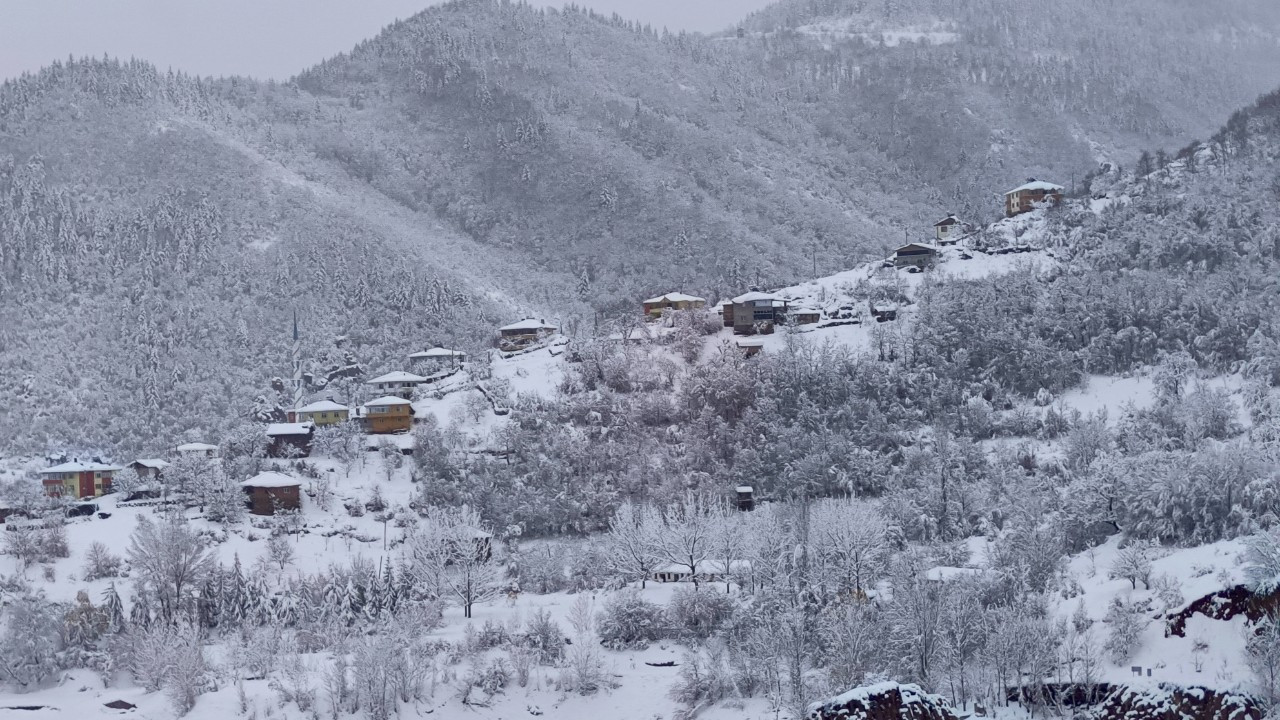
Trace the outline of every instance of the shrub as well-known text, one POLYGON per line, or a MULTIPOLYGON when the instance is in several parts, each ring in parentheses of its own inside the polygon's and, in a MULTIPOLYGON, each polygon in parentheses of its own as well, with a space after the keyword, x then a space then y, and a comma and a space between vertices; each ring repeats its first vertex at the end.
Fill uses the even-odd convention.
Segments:
POLYGON ((553 664, 558 661, 562 654, 565 636, 559 625, 551 619, 550 614, 545 610, 537 610, 532 616, 528 622, 524 636, 524 645, 536 653, 539 663, 546 664, 553 664))
POLYGON ((717 592, 690 588, 679 588, 674 594, 667 611, 668 620, 673 630, 682 637, 704 639, 711 636, 733 617, 734 605, 729 596, 717 592))
POLYGON ((83 569, 84 580, 89 581, 100 579, 118 577, 123 560, 118 556, 111 553, 106 545, 100 542, 94 542, 87 551, 84 570, 83 569))
POLYGON ((644 599, 636 592, 625 591, 613 595, 605 604, 597 623, 597 631, 604 645, 613 649, 633 648, 642 649, 662 636, 664 628, 664 614, 661 607, 644 599))

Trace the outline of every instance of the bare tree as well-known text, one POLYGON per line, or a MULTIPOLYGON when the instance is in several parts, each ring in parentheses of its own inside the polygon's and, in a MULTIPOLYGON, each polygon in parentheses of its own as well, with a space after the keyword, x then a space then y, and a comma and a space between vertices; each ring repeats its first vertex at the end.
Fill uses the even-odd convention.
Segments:
POLYGON ((171 619, 188 606, 193 591, 212 567, 213 561, 204 540, 194 532, 180 519, 172 518, 158 524, 146 516, 140 516, 130 542, 129 556, 132 567, 141 581, 151 585, 158 602, 161 617, 171 619))
POLYGON ((642 589, 659 562, 657 540, 661 530, 662 517, 650 505, 637 506, 629 501, 619 507, 611 522, 606 544, 607 557, 612 569, 629 580, 640 579, 642 589))
POLYGON ((492 538, 482 527, 482 523, 477 511, 464 506, 459 508, 431 508, 410 542, 410 555, 411 571, 438 594, 453 596, 463 607, 465 617, 470 618, 474 604, 489 601, 498 595, 500 574, 497 564, 490 561, 492 538))
POLYGON ((811 521, 812 531, 816 545, 815 552, 828 577, 836 579, 840 591, 851 592, 858 597, 863 597, 865 593, 886 570, 887 523, 872 505, 854 500, 834 500, 816 504, 811 521))
POLYGON ((663 525, 660 529, 655 546, 661 559, 676 566, 688 569, 694 586, 698 587, 699 573, 709 558, 714 540, 714 521, 711 504, 701 496, 690 495, 667 508, 663 514, 663 525))

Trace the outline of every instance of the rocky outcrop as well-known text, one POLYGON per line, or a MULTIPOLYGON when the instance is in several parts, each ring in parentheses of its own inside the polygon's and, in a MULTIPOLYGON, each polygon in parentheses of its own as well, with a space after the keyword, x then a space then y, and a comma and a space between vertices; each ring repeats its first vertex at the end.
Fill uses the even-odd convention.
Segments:
POLYGON ((1229 620, 1239 615, 1243 615, 1251 622, 1255 622, 1280 610, 1280 593, 1257 594, 1244 585, 1237 585, 1200 598, 1190 603, 1180 611, 1167 615, 1165 633, 1166 637, 1171 636, 1185 637, 1185 627, 1189 618, 1198 614, 1214 620, 1229 620))
POLYGON ((1123 687, 1110 694, 1093 713, 1093 717, 1102 720, 1260 720, 1265 713, 1256 700, 1245 694, 1212 690, 1201 687, 1182 687, 1164 683, 1148 687, 1123 687))
POLYGON ((808 711, 807 720, 958 720, 956 715, 944 697, 925 693, 918 685, 887 682, 853 689, 834 698, 811 705, 808 711))

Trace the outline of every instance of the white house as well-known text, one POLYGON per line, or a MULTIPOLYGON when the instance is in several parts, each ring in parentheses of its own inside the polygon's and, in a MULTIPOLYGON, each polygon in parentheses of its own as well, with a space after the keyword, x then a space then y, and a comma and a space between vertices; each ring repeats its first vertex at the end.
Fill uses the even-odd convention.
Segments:
POLYGON ((463 351, 439 347, 434 347, 428 350, 411 354, 409 358, 415 366, 423 365, 434 368, 449 367, 455 367, 466 361, 467 353, 463 351))
POLYGON ((218 446, 199 442, 193 442, 180 445, 175 448, 178 453, 185 455, 192 455, 208 457, 216 457, 219 450, 218 446))
POLYGON ((414 388, 428 380, 426 377, 403 371, 394 371, 367 381, 366 384, 373 386, 377 391, 388 392, 407 398, 411 395, 414 388))

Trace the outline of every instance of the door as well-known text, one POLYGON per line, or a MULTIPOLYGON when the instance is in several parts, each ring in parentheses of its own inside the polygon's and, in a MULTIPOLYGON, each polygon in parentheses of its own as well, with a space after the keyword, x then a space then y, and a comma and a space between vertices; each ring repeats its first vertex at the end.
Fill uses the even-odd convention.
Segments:
POLYGON ((79 492, 78 497, 92 497, 95 495, 94 486, 94 473, 90 471, 88 472, 81 472, 79 475, 79 492))

